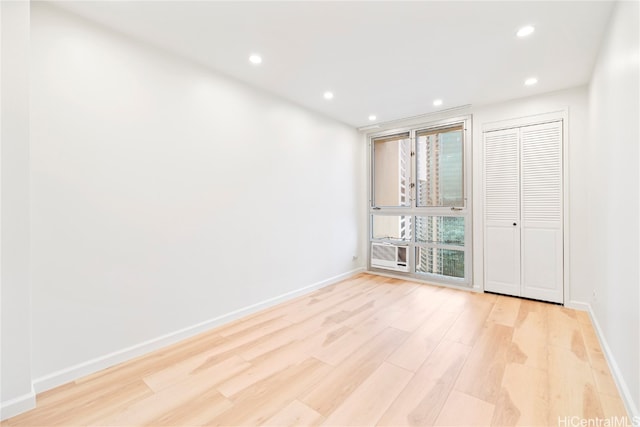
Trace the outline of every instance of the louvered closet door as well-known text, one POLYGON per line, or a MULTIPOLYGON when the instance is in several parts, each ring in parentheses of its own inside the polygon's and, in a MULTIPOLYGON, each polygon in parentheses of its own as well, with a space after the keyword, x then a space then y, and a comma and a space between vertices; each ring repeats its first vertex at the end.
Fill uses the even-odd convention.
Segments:
POLYGON ((485 270, 485 290, 495 292, 519 296, 521 291, 520 280, 520 228, 519 219, 520 191, 519 168, 519 129, 509 129, 507 130, 484 132, 484 221, 485 225, 484 244, 485 270))
POLYGON ((562 122, 520 127, 521 151, 521 206, 522 228, 521 238, 522 262, 522 296, 554 302, 563 302, 563 216, 562 209, 563 189, 562 158, 562 122))

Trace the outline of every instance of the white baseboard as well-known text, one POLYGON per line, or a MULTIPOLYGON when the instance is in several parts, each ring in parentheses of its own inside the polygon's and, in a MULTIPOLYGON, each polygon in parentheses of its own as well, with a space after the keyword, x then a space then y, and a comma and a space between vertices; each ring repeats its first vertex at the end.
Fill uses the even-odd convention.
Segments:
POLYGON ((591 309, 589 304, 587 303, 575 301, 569 301, 564 304, 565 307, 581 311, 590 312, 591 309))
POLYGON ((365 271, 365 268, 358 268, 313 284, 260 302, 182 329, 93 359, 49 374, 34 380, 33 387, 37 393, 39 393, 118 364, 158 349, 162 348, 229 322, 310 292, 330 285, 365 271))
POLYGON ((587 306, 589 315, 600 343, 602 349, 606 360, 608 364, 617 387, 631 420, 640 420, 640 413, 634 401, 633 401, 631 393, 612 352, 602 332, 602 330, 590 304, 580 303, 587 306))
POLYGON ((31 409, 35 408, 36 404, 35 392, 33 387, 30 392, 9 400, 7 401, 3 401, 0 405, 0 420, 4 420, 27 411, 31 409))

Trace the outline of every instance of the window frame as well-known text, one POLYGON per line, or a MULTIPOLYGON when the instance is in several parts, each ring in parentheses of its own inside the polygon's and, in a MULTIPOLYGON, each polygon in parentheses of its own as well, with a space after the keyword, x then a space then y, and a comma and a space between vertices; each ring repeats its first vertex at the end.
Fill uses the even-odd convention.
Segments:
POLYGON ((463 137, 462 147, 463 151, 462 156, 462 194, 463 208, 466 203, 466 182, 465 182, 467 174, 465 170, 467 166, 467 161, 465 158, 465 125, 464 121, 450 125, 437 126, 420 129, 416 129, 413 134, 415 139, 415 176, 411 177, 415 180, 415 207, 436 208, 450 208, 453 206, 434 206, 418 205, 418 196, 419 186, 417 181, 418 169, 418 138, 427 132, 427 134, 440 133, 437 131, 456 129, 461 126, 463 137))
MULTIPOLYGON (((412 154, 413 150, 412 133, 409 131, 402 131, 398 132, 392 132, 388 134, 386 133, 382 135, 374 136, 370 137, 369 142, 370 146, 371 166, 369 198, 371 207, 374 205, 375 199, 375 140, 386 139, 390 139, 395 136, 401 136, 406 134, 407 138, 397 138, 398 141, 409 139, 409 149, 410 153, 409 158, 409 180, 411 181, 413 175, 412 154)), ((375 206, 378 208, 383 208, 387 209, 398 208, 403 209, 411 206, 412 204, 410 183, 409 182, 408 204, 404 205, 385 205, 375 206)))
POLYGON ((472 242, 472 161, 471 157, 472 149, 472 117, 469 115, 456 117, 435 121, 419 123, 415 125, 368 134, 367 138, 369 147, 368 154, 369 177, 368 182, 368 233, 367 266, 370 271, 386 274, 406 276, 422 281, 468 288, 473 286, 472 269, 473 265, 472 242), (463 157, 462 179, 463 185, 463 207, 439 206, 435 207, 417 206, 417 134, 421 132, 452 128, 462 123, 463 145, 462 143, 463 157), (374 206, 375 176, 375 163, 374 140, 381 138, 404 134, 409 133, 411 151, 410 160, 410 177, 409 206, 374 206), (407 241, 385 239, 386 242, 401 246, 408 246, 407 262, 409 263, 409 272, 405 273, 386 270, 371 267, 371 243, 382 241, 373 237, 373 219, 375 215, 402 215, 411 217, 411 239, 407 241), (417 217, 423 216, 465 217, 465 227, 464 246, 432 243, 421 243, 417 241, 416 224, 417 217), (459 278, 429 273, 417 273, 416 268, 417 247, 464 250, 464 278, 459 278))

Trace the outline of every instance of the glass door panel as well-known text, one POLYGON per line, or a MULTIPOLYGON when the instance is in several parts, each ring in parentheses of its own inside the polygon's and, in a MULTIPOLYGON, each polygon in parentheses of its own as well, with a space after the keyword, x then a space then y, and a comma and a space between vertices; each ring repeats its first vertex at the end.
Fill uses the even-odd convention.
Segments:
POLYGON ((464 246, 465 242, 465 218, 460 216, 417 216, 415 221, 416 223, 416 243, 442 244, 464 246))
POLYGON ((373 189, 372 206, 379 207, 401 207, 410 206, 411 158, 411 140, 408 132, 396 135, 383 137, 373 139, 373 175, 372 179, 373 189))
POLYGON ((464 250, 443 249, 435 247, 416 247, 416 272, 452 277, 461 279, 465 277, 465 271, 464 250))
POLYGON ((457 126, 437 129, 418 131, 416 135, 416 161, 417 207, 464 207, 464 171, 463 128, 461 124, 457 126))
POLYGON ((372 238, 378 240, 388 240, 411 241, 411 216, 397 215, 373 215, 371 220, 372 228, 372 238))

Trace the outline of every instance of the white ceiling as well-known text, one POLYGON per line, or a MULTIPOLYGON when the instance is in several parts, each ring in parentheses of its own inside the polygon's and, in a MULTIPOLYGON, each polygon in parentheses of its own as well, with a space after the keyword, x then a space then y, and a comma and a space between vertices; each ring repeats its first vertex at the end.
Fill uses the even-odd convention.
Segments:
POLYGON ((60 6, 117 30, 164 48, 298 104, 356 127, 370 124, 368 116, 375 113, 380 123, 467 104, 480 105, 580 85, 588 82, 613 4, 609 1, 415 2, 387 1, 330 2, 156 1, 56 1, 60 6), (518 28, 527 24, 535 25, 536 33, 525 39, 516 38, 518 28), (248 55, 255 52, 263 55, 261 66, 250 65, 248 55), (540 79, 537 85, 525 88, 523 81, 532 75, 540 79), (325 90, 332 90, 336 97, 328 102, 322 95, 325 90), (443 98, 444 104, 438 108, 431 105, 435 98, 443 98))

